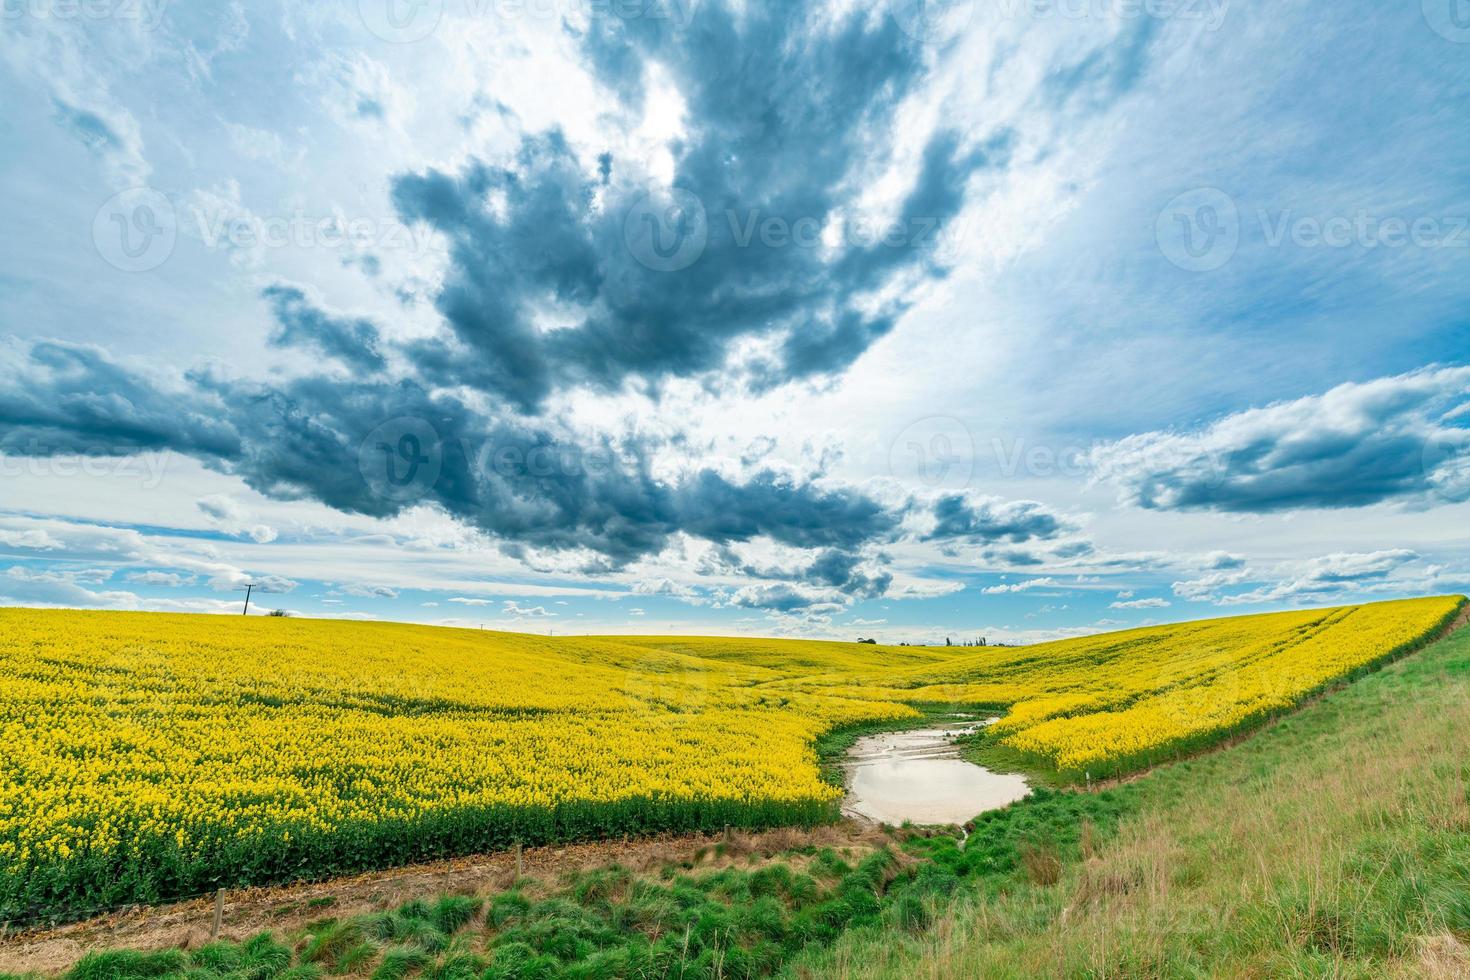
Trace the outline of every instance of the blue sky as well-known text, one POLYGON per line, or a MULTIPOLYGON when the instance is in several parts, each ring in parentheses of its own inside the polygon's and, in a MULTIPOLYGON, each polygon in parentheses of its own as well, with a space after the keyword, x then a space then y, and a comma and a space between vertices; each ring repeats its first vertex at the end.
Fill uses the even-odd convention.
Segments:
POLYGON ((364 0, 338 4, 5 0, 0 65, 0 170, 8 229, 0 242, 0 603, 229 612, 254 581, 261 609, 561 632, 731 632, 915 641, 983 636, 1021 641, 1204 616, 1470 589, 1470 32, 1454 0, 1391 5, 1196 0, 735 5, 708 0, 364 0))

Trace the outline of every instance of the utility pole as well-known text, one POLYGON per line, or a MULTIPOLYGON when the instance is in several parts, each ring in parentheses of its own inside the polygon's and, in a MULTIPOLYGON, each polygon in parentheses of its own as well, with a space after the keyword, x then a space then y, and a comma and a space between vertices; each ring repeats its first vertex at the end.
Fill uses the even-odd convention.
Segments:
POLYGON ((248 615, 248 609, 251 593, 254 587, 253 583, 249 583, 245 586, 246 594, 242 615, 248 615))

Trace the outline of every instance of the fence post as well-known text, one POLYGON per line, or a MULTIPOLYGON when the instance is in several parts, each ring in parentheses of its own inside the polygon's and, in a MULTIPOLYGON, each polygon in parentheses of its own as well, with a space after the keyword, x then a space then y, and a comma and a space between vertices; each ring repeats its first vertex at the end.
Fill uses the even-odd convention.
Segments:
POLYGON ((217 938, 221 929, 224 903, 225 889, 222 887, 217 889, 215 896, 213 918, 211 932, 211 938, 217 938))

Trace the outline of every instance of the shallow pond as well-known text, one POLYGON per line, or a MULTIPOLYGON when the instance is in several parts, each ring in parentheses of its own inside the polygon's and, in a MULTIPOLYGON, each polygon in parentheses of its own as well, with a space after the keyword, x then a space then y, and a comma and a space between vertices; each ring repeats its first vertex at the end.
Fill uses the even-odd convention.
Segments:
POLYGON ((843 805, 844 814, 895 825, 908 821, 915 824, 962 824, 983 811, 998 808, 1026 796, 1030 789, 1022 776, 996 773, 960 758, 952 739, 975 729, 975 725, 955 725, 866 736, 858 740, 849 751, 844 765, 849 791, 843 805))

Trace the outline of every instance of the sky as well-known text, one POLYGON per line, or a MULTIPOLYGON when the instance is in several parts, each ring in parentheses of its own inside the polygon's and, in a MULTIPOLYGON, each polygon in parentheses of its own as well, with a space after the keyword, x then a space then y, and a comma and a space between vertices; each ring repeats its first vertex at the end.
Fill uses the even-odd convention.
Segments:
POLYGON ((1031 642, 1153 623, 1470 590, 1470 26, 1462 0, 1321 3, 1226 0, 936 0, 759 4, 696 0, 2 1, 0 40, 0 605, 237 613, 252 583, 252 612, 409 621, 549 633, 723 633, 915 642, 1031 642))

